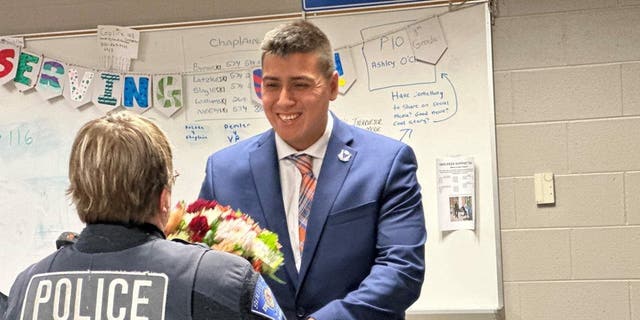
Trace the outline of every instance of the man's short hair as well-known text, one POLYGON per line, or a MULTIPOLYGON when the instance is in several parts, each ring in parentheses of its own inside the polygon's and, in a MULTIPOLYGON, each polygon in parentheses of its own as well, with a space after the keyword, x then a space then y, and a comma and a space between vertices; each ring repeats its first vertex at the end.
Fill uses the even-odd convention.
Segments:
POLYGON ((110 222, 139 224, 146 222, 157 214, 162 191, 166 188, 171 188, 173 177, 172 151, 167 137, 159 127, 148 119, 130 112, 129 111, 110 113, 105 116, 88 122, 79 130, 73 143, 69 164, 69 176, 70 184, 67 190, 75 206, 80 219, 86 223, 110 222))
POLYGON ((266 54, 270 54, 282 57, 295 53, 316 53, 318 56, 318 68, 323 73, 326 78, 330 78, 335 70, 333 54, 330 42, 326 34, 313 24, 304 20, 297 20, 288 24, 281 25, 266 33, 265 37, 261 45, 262 55, 263 61, 266 54))

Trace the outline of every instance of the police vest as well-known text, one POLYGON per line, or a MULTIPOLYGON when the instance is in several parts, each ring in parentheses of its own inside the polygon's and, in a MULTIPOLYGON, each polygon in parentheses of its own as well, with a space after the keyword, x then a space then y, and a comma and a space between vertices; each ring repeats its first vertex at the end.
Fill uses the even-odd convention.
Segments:
POLYGON ((199 246, 186 245, 164 240, 156 239, 139 246, 116 252, 92 253, 79 252, 72 246, 64 247, 33 267, 22 305, 22 319, 38 319, 45 318, 72 319, 191 319, 192 293, 196 271, 203 254, 207 251, 199 246))

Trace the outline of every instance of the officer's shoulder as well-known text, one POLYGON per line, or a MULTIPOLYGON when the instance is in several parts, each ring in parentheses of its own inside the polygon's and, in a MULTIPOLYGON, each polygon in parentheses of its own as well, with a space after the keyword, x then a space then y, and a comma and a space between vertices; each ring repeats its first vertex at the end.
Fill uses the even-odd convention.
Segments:
POLYGON ((208 250, 202 257, 199 264, 195 282, 196 290, 216 300, 224 301, 235 300, 247 295, 249 289, 253 294, 253 289, 257 276, 250 263, 244 258, 229 253, 213 250, 208 250), (225 297, 220 297, 221 293, 225 297))
POLYGON ((177 238, 173 238, 175 239, 168 240, 175 246, 181 246, 181 245, 189 247, 193 249, 209 249, 207 245, 203 243, 193 243, 177 238))
POLYGON ((244 274, 248 269, 252 269, 250 262, 244 258, 230 253, 214 250, 207 250, 203 256, 201 264, 201 267, 205 268, 209 267, 213 268, 217 267, 220 268, 224 268, 224 270, 229 270, 230 267, 236 270, 242 270, 244 274))
POLYGON ((235 268, 250 268, 251 264, 246 259, 234 254, 211 249, 205 243, 192 243, 179 239, 173 239, 168 242, 170 242, 169 246, 176 247, 177 250, 184 250, 188 251, 192 250, 197 251, 201 251, 203 255, 201 265, 202 267, 217 266, 231 266, 235 268))

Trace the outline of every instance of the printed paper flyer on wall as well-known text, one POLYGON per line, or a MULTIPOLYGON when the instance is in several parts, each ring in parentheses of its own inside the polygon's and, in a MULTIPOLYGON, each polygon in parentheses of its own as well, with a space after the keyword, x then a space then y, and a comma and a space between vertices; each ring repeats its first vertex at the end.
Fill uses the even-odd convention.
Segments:
POLYGON ((445 231, 465 229, 475 229, 475 219, 476 215, 475 204, 475 167, 473 157, 456 156, 436 159, 437 188, 438 192, 438 213, 441 231, 445 231))

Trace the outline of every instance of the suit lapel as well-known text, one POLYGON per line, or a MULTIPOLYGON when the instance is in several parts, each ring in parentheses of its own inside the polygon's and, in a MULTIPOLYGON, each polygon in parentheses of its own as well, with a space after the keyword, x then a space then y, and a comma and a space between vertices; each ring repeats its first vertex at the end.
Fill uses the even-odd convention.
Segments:
POLYGON ((331 137, 329 141, 318 180, 307 227, 307 232, 301 264, 299 277, 300 285, 297 292, 298 292, 304 280, 307 271, 313 260, 318 243, 324 229, 325 223, 335 200, 341 189, 351 166, 356 156, 357 152, 348 145, 351 143, 352 137, 351 132, 346 124, 334 117, 334 125, 331 137), (352 155, 348 161, 341 161, 338 156, 343 150, 347 151, 352 155))
POLYGON ((278 234, 284 256, 287 263, 284 264, 286 270, 295 287, 297 287, 298 281, 298 273, 295 267, 293 255, 291 247, 285 212, 282 200, 277 152, 275 146, 274 133, 271 129, 260 141, 257 149, 251 152, 250 157, 250 163, 252 174, 257 191, 258 196, 267 225, 264 227, 278 234))

